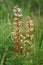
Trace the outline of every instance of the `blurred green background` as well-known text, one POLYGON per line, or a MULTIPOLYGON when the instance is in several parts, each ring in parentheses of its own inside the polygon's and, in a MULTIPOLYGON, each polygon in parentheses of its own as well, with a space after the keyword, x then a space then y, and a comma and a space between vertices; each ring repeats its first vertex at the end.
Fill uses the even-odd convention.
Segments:
MULTIPOLYGON (((0 65, 15 65, 14 62, 16 62, 16 65, 43 65, 43 0, 0 0, 0 65), (33 42, 34 48, 33 53, 31 57, 31 61, 30 61, 25 58, 21 56, 18 56, 16 57, 12 55, 13 47, 13 43, 11 39, 11 33, 13 30, 13 23, 14 19, 13 21, 14 16, 13 13, 14 15, 13 10, 16 5, 17 5, 21 8, 21 12, 23 15, 21 19, 24 27, 25 23, 26 21, 25 18, 29 15, 31 17, 34 23, 35 30, 34 33, 34 38, 32 42, 33 42), (6 49, 7 47, 8 49, 9 50, 6 49)), ((23 26, 23 30, 24 28, 23 26)), ((25 30, 24 31, 25 33, 25 30)))

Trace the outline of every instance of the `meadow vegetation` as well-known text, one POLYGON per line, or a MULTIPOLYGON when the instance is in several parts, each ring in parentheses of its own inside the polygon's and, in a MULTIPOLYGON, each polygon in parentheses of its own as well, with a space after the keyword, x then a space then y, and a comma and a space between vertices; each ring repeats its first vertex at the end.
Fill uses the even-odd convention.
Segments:
POLYGON ((0 65, 43 65, 43 0, 0 0, 0 65), (26 33, 26 20, 27 16, 30 16, 34 24, 34 30, 33 34, 34 34, 33 40, 32 41, 33 47, 32 51, 33 49, 30 59, 31 60, 27 59, 27 57, 24 57, 24 56, 20 54, 21 55, 16 55, 16 56, 13 54, 14 46, 12 39, 11 35, 12 37, 12 34, 13 30, 14 32, 14 27, 16 26, 13 25, 14 19, 14 11, 13 11, 15 6, 18 5, 20 7, 21 11, 22 15, 23 14, 21 18, 21 28, 23 31, 22 35, 23 34, 25 37, 26 33))

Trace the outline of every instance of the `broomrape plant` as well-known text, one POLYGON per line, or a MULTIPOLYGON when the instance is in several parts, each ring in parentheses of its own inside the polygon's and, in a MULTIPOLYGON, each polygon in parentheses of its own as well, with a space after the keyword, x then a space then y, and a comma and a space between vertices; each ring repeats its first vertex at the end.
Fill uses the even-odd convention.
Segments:
POLYGON ((21 34, 22 30, 20 29, 21 23, 20 19, 22 15, 21 13, 21 9, 20 8, 19 9, 17 5, 14 9, 14 13, 15 11, 14 16, 15 16, 14 21, 14 26, 15 28, 13 33, 12 31, 12 38, 13 36, 12 40, 13 38, 14 48, 14 54, 17 54, 15 53, 25 55, 24 52, 25 54, 25 50, 23 46, 24 42, 24 38, 26 38, 21 34))
POLYGON ((16 5, 13 11, 14 11, 14 23, 13 21, 14 25, 14 31, 12 33, 12 38, 14 45, 14 55, 21 55, 25 56, 29 58, 31 54, 33 47, 32 40, 34 35, 31 33, 34 31, 33 22, 28 15, 26 20, 26 24, 27 32, 25 37, 22 33, 21 27, 20 29, 21 23, 20 19, 22 15, 21 13, 21 9, 17 6, 16 5))
MULTIPOLYGON (((20 20, 22 16, 22 14, 21 14, 21 9, 18 6, 15 6, 13 11, 14 12, 14 21, 13 24, 14 26, 13 26, 13 32, 12 32, 12 35, 10 34, 5 41, 8 39, 9 36, 11 35, 12 41, 13 42, 13 46, 14 48, 13 49, 14 60, 11 55, 12 61, 11 63, 9 62, 11 59, 6 60, 6 63, 5 62, 4 60, 6 55, 6 52, 3 54, 3 57, 1 61, 1 65, 3 65, 3 63, 7 64, 8 63, 9 64, 10 63, 10 64, 13 63, 14 65, 17 65, 18 64, 21 65, 22 64, 23 65, 29 64, 28 60, 30 61, 31 55, 32 54, 32 50, 33 50, 33 44, 32 44, 33 36, 35 36, 33 35, 33 31, 34 31, 34 26, 33 26, 33 22, 29 16, 26 17, 26 32, 24 32, 24 30, 22 29, 22 21, 20 20), (9 61, 8 60, 9 60, 9 61), (13 63, 14 62, 14 63, 13 63)), ((9 23, 9 25, 11 25, 11 23, 9 22, 9 14, 8 14, 8 23, 9 23)), ((11 51, 11 54, 12 54, 12 51, 11 51)))
POLYGON ((27 40, 26 41, 28 51, 27 49, 27 55, 30 57, 33 47, 32 41, 33 37, 34 36, 32 32, 34 31, 33 22, 30 18, 28 15, 26 20, 27 24, 27 32, 26 36, 27 40))

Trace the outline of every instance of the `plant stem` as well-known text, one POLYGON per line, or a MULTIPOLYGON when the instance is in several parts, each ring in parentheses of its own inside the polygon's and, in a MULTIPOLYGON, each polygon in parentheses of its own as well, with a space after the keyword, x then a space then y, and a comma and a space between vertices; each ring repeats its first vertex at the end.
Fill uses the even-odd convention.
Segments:
POLYGON ((4 52, 1 62, 1 64, 0 65, 3 65, 5 56, 6 56, 6 52, 4 52))

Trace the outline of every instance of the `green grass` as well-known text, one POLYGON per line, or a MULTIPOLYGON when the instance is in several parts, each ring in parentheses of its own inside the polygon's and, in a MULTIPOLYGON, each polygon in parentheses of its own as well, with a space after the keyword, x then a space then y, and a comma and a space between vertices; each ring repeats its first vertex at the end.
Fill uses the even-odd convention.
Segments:
MULTIPOLYGON (((30 11, 30 7, 27 5, 27 7, 26 10, 23 10, 24 8, 23 8, 23 4, 22 7, 20 5, 21 9, 22 9, 23 15, 22 18, 21 18, 22 22, 21 23, 22 23, 22 25, 21 28, 25 31, 23 32, 24 35, 26 33, 26 30, 25 29, 26 29, 26 26, 25 25, 26 25, 26 20, 25 20, 27 15, 30 15, 33 20, 34 23, 35 30, 34 30, 34 38, 32 42, 34 47, 33 49, 33 53, 32 52, 31 61, 30 61, 25 58, 21 56, 18 56, 16 57, 12 53, 14 47, 13 47, 13 43, 11 38, 11 32, 13 31, 13 18, 15 17, 13 16, 13 9, 15 4, 12 1, 10 2, 10 0, 5 2, 5 3, 4 2, 2 3, 1 10, 0 10, 0 65, 14 65, 16 61, 16 65, 43 65, 43 17, 34 15, 34 12, 31 12, 31 13, 29 12, 30 11), (6 48, 8 48, 8 51, 7 52, 5 52, 6 48), (9 16, 8 16, 8 13, 9 13, 9 16), (10 25, 9 23, 11 23, 10 25), (7 3, 9 3, 7 4, 7 3), (9 9, 9 8, 11 8, 9 9), (3 4, 4 3, 4 4, 3 4), (6 4, 6 5, 5 5, 6 4), (28 9, 29 8, 29 9, 28 9), (23 64, 22 64, 23 63, 23 64)), ((16 2, 17 3, 17 2, 16 2)), ((18 3, 19 4, 19 3, 18 3)))

